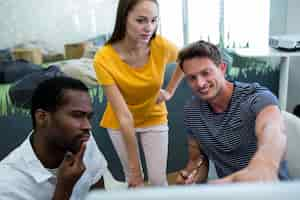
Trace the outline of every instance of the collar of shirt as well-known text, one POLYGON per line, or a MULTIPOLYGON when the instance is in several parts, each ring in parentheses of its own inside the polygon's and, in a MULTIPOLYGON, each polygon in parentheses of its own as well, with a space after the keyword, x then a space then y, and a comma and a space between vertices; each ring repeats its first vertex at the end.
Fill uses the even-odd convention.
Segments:
POLYGON ((37 157, 34 151, 30 142, 30 136, 32 135, 33 131, 31 131, 29 135, 26 140, 25 140, 21 146, 22 156, 25 162, 25 164, 23 170, 28 174, 34 178, 37 183, 41 183, 46 181, 51 178, 56 178, 56 176, 50 172, 45 168, 37 157))

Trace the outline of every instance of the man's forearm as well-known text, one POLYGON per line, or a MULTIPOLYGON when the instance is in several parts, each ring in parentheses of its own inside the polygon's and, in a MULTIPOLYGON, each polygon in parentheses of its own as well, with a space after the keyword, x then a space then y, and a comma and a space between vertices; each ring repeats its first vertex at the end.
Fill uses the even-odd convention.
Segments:
POLYGON ((268 166, 268 167, 276 170, 277 171, 279 169, 280 163, 286 151, 286 147, 287 141, 286 135, 282 133, 283 129, 280 126, 272 124, 271 125, 267 125, 264 129, 264 136, 262 140, 261 138, 258 144, 257 151, 252 158, 249 163, 250 167, 251 165, 262 164, 268 166))

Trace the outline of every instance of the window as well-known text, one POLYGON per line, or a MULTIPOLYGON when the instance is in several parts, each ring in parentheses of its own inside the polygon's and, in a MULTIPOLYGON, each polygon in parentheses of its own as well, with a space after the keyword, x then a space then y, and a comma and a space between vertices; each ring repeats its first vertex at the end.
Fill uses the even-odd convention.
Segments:
POLYGON ((160 0, 161 24, 161 33, 179 46, 182 46, 183 42, 188 43, 201 39, 210 41, 216 44, 223 43, 225 47, 235 48, 236 47, 251 47, 258 48, 267 46, 269 31, 269 20, 270 0, 203 0, 160 0), (188 39, 183 40, 184 36, 188 39), (184 24, 185 21, 187 25, 184 24))
POLYGON ((187 16, 188 22, 188 42, 196 41, 200 39, 201 39, 215 43, 215 44, 219 42, 220 28, 219 30, 220 8, 220 0, 188 0, 187 8, 188 18, 187 16))
POLYGON ((232 0, 224 0, 224 36, 225 46, 234 47, 243 47, 248 46, 255 48, 262 48, 268 46, 269 26, 269 22, 270 4, 269 0, 238 0, 240 1, 232 0))
POLYGON ((182 10, 182 0, 159 0, 160 12, 160 23, 159 32, 166 37, 166 38, 174 43, 179 46, 179 47, 183 45, 183 30, 182 15, 183 17, 182 10))

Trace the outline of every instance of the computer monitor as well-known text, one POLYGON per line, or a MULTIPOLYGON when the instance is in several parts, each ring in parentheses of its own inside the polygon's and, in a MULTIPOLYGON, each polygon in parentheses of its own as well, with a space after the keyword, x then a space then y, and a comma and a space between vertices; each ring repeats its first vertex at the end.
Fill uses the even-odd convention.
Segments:
POLYGON ((300 200, 300 181, 292 181, 290 182, 266 183, 250 183, 215 185, 210 184, 183 186, 173 186, 157 188, 149 188, 120 190, 104 191, 97 190, 92 192, 87 196, 86 200, 99 200, 103 199, 108 200, 300 200))

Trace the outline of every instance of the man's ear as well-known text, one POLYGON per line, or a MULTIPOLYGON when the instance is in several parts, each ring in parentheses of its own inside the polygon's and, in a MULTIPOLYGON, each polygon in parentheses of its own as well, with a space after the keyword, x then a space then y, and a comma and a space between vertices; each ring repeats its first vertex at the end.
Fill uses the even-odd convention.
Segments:
POLYGON ((224 75, 226 74, 227 66, 227 64, 223 62, 219 65, 220 70, 222 71, 224 75))
POLYGON ((42 109, 37 109, 35 112, 35 116, 36 124, 41 127, 45 127, 47 124, 49 120, 49 116, 48 112, 42 109))

